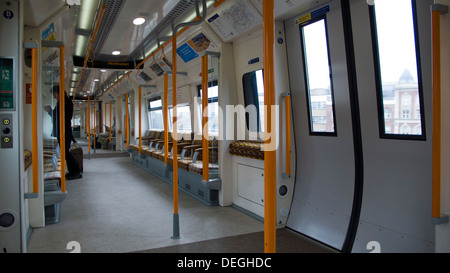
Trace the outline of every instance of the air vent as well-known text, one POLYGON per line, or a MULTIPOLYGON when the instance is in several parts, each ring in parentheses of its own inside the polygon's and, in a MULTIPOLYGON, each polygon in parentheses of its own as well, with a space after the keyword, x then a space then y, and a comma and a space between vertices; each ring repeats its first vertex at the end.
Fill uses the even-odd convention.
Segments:
POLYGON ((142 79, 146 82, 148 82, 152 80, 145 72, 141 72, 140 74, 141 78, 142 79))
POLYGON ((106 7, 105 12, 103 16, 102 22, 100 26, 99 31, 93 46, 95 56, 99 56, 104 44, 116 22, 117 18, 118 18, 121 11, 127 0, 106 0, 105 3, 106 7))
POLYGON ((180 22, 176 22, 191 8, 195 6, 195 0, 180 0, 178 3, 164 18, 136 48, 129 56, 129 60, 133 60, 142 58, 142 52, 145 52, 152 41, 156 41, 157 37, 161 33, 169 27, 180 22))

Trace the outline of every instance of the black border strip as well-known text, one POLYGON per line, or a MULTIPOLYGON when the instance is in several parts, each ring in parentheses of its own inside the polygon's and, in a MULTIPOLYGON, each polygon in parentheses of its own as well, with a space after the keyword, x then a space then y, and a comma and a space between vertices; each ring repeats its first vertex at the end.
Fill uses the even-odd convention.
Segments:
POLYGON ((303 67, 305 82, 308 115, 309 131, 310 136, 338 137, 338 130, 335 101, 334 90, 332 65, 331 61, 329 41, 328 30, 328 26, 326 14, 323 15, 316 17, 310 20, 303 22, 300 26, 300 39, 302 50, 302 55, 303 67), (309 83, 308 74, 306 54, 306 50, 303 31, 304 27, 319 21, 324 20, 327 48, 327 54, 328 64, 330 68, 330 88, 332 103, 332 111, 334 127, 334 131, 328 132, 313 131, 312 109, 309 83))
POLYGON ((354 49, 353 35, 350 4, 348 0, 341 0, 341 6, 343 22, 345 46, 347 64, 349 88, 350 102, 352 121, 353 135, 354 151, 355 177, 354 196, 351 215, 347 234, 342 248, 342 252, 348 253, 352 251, 353 245, 355 240, 360 218, 363 194, 364 176, 363 147, 359 100, 354 49))
POLYGON ((416 52, 416 60, 418 76, 418 91, 421 114, 422 135, 416 135, 389 134, 385 132, 385 126, 384 107, 382 91, 382 84, 381 73, 380 58, 377 27, 376 22, 375 10, 374 6, 369 6, 369 14, 371 31, 373 52, 375 69, 376 86, 377 96, 378 119, 379 129, 379 138, 384 139, 426 141, 427 139, 424 98, 423 91, 423 87, 422 72, 420 42, 418 24, 417 5, 415 0, 411 1, 412 6, 414 31, 416 52))

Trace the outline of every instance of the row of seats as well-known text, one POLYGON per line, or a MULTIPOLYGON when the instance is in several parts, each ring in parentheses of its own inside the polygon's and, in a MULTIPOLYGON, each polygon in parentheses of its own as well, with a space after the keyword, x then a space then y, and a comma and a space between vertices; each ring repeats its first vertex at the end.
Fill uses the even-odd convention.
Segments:
MULTIPOLYGON (((199 174, 203 174, 203 166, 202 151, 203 149, 202 140, 193 140, 193 134, 189 134, 187 135, 182 135, 182 139, 177 142, 177 151, 178 167, 187 171, 199 174)), ((165 161, 164 146, 164 131, 156 131, 148 130, 142 140, 142 154, 162 161, 165 161)), ((215 138, 208 141, 209 149, 209 168, 210 172, 218 172, 219 165, 218 164, 218 142, 215 138)), ((172 133, 168 132, 169 153, 167 165, 173 166, 173 140, 172 133)), ((131 145, 131 149, 137 152, 139 151, 139 145, 131 145)))
POLYGON ((209 162, 207 167, 209 168, 209 181, 203 181, 203 148, 201 136, 194 137, 191 133, 186 134, 180 133, 179 135, 180 139, 177 143, 178 151, 174 156, 173 149, 174 142, 172 138, 172 133, 168 133, 168 157, 167 164, 165 163, 164 132, 158 131, 148 131, 143 138, 143 147, 139 155, 139 145, 132 145, 130 150, 133 162, 161 178, 171 185, 173 181, 173 168, 175 155, 178 161, 178 185, 181 190, 205 204, 210 206, 214 206, 218 205, 218 191, 220 187, 218 156, 218 143, 217 139, 209 140, 209 162))

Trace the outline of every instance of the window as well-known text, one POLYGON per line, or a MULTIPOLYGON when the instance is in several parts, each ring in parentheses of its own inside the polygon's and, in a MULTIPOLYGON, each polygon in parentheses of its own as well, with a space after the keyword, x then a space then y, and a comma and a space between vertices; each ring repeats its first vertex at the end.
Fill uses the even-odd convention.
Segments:
MULTIPOLYGON (((217 81, 213 81, 213 82, 208 83, 208 121, 209 133, 218 134, 219 132, 219 108, 218 99, 219 93, 218 95, 219 90, 217 81)), ((198 88, 198 97, 202 98, 202 92, 201 85, 199 85, 198 88)), ((202 112, 203 110, 201 104, 200 106, 200 117, 202 117, 202 112)))
POLYGON ((408 110, 403 110, 402 113, 402 118, 405 119, 409 119, 410 117, 410 111, 408 110))
POLYGON ((148 103, 148 108, 149 118, 150 128, 154 130, 164 130, 163 114, 162 109, 162 102, 160 97, 156 97, 158 98, 150 99, 148 103))
POLYGON ((376 0, 375 5, 370 8, 372 23, 372 33, 374 44, 375 70, 377 82, 377 92, 379 115, 380 138, 387 138, 425 140, 423 102, 420 66, 420 55, 418 51, 416 18, 415 0, 376 0), (402 125, 407 118, 408 126, 402 125), (392 113, 386 113, 386 109, 391 109, 392 113))
MULTIPOLYGON (((189 105, 184 105, 186 106, 178 106, 177 109, 177 130, 180 131, 190 132, 192 131, 191 118, 190 109, 189 105)), ((169 131, 173 131, 173 108, 169 108, 169 131)))
POLYGON ((243 77, 244 97, 246 109, 246 117, 247 129, 252 132, 264 132, 264 89, 263 70, 259 70, 244 74, 243 77))
POLYGON ((326 28, 326 20, 323 18, 318 20, 307 23, 301 26, 301 31, 303 50, 306 84, 310 125, 310 131, 312 135, 323 135, 336 136, 335 120, 334 101, 332 88, 331 73, 326 28))

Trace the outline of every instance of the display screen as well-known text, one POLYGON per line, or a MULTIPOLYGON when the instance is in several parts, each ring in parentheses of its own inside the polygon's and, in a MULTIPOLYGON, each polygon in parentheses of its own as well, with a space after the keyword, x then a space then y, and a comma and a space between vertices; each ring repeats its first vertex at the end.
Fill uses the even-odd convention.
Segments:
POLYGON ((14 109, 13 82, 13 59, 0 58, 0 110, 10 110, 14 109))

